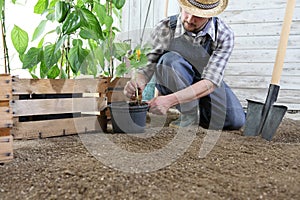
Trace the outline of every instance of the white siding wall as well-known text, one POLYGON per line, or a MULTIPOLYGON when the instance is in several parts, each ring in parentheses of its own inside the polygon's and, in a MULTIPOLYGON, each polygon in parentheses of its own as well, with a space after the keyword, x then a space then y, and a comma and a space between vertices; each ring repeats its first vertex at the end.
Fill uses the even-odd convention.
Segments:
MULTIPOLYGON (((246 99, 250 99, 264 102, 268 90, 277 51, 282 24, 285 12, 286 0, 273 0, 265 1, 257 0, 245 1, 231 0, 226 11, 219 16, 231 26, 235 33, 235 48, 225 73, 225 80, 232 88, 245 107, 247 105, 246 99)), ((288 47, 287 49, 283 71, 280 84, 281 88, 277 103, 288 106, 290 110, 300 110, 300 1, 297 1, 292 24, 288 47)), ((123 17, 123 31, 127 33, 125 38, 130 38, 137 43, 139 42, 147 11, 148 5, 150 0, 127 0, 123 17)), ((148 20, 146 25, 145 38, 155 24, 164 17, 165 1, 161 0, 152 0, 151 7, 148 20)), ((168 12, 169 16, 178 12, 177 0, 170 0, 168 12)))

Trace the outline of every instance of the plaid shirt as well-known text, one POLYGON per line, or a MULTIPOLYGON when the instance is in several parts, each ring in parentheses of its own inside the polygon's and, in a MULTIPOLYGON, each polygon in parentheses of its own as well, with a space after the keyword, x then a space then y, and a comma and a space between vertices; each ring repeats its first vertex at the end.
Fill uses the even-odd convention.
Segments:
POLYGON ((213 51, 209 59, 208 64, 205 66, 200 78, 209 80, 217 86, 219 87, 223 79, 225 68, 233 49, 234 45, 234 36, 233 32, 228 25, 225 24, 221 19, 217 18, 217 23, 218 31, 215 30, 215 26, 212 19, 210 19, 206 26, 200 32, 196 34, 188 32, 185 30, 181 22, 181 17, 179 14, 177 21, 175 32, 170 28, 169 18, 167 18, 158 23, 151 35, 151 43, 153 47, 152 51, 147 55, 148 59, 148 63, 146 67, 140 69, 140 73, 144 74, 149 81, 153 74, 157 63, 160 56, 166 52, 170 43, 172 39, 178 37, 183 36, 192 42, 199 44, 203 44, 208 36, 213 40, 211 47, 213 51))

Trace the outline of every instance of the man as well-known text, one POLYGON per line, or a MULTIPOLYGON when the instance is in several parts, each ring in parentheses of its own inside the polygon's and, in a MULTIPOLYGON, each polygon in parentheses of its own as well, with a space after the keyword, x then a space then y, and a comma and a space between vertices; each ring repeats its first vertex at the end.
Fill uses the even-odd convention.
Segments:
POLYGON ((178 120, 172 122, 169 126, 178 127, 185 127, 194 124, 198 124, 205 128, 214 129, 239 129, 245 124, 245 113, 239 101, 230 88, 224 83, 223 78, 225 68, 234 46, 234 35, 231 29, 220 18, 214 17, 224 11, 228 4, 228 0, 178 0, 180 7, 180 14, 163 20, 156 26, 151 38, 153 45, 153 50, 147 55, 149 63, 145 68, 141 68, 136 78, 128 82, 125 87, 124 92, 128 97, 133 97, 137 88, 143 91, 146 85, 150 80, 154 74, 156 81, 156 87, 159 92, 159 96, 155 97, 148 102, 150 108, 150 112, 157 114, 166 114, 169 108, 175 106, 180 110, 181 114, 178 120))

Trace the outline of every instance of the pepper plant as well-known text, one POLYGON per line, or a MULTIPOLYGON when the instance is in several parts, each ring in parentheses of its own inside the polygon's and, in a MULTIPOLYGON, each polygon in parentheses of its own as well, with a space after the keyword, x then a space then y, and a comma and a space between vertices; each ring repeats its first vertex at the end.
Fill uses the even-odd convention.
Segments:
POLYGON ((99 75, 110 76, 121 75, 127 72, 126 65, 123 60, 127 56, 133 66, 144 63, 145 59, 144 55, 138 59, 134 58, 137 54, 135 49, 132 54, 128 55, 130 51, 131 47, 127 42, 115 42, 115 35, 119 30, 114 24, 114 19, 121 19, 121 10, 126 0, 52 0, 38 0, 34 7, 34 13, 39 14, 45 17, 36 28, 32 36, 32 41, 39 39, 37 46, 29 47, 29 37, 27 32, 17 25, 12 29, 11 36, 13 44, 18 53, 24 69, 28 69, 31 74, 34 78, 70 78, 81 74, 98 76, 99 75), (49 23, 56 24, 56 28, 45 33, 46 28, 49 23), (55 34, 55 41, 50 42, 45 40, 46 36, 55 34), (119 63, 115 68, 115 63, 119 63))

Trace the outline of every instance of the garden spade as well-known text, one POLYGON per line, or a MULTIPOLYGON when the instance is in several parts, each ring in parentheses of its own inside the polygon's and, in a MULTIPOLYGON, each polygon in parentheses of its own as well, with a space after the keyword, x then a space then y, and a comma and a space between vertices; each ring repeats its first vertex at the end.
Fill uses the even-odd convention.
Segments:
POLYGON ((257 101, 248 100, 247 117, 245 126, 244 131, 244 135, 249 136, 257 136, 261 134, 263 138, 269 141, 272 139, 286 112, 288 107, 281 105, 273 105, 277 100, 278 95, 280 87, 279 84, 283 66, 290 29, 292 21, 293 13, 295 5, 295 0, 288 0, 287 3, 284 20, 280 37, 280 41, 278 46, 277 53, 272 75, 272 79, 268 89, 267 99, 266 97, 265 103, 255 102, 257 101))

